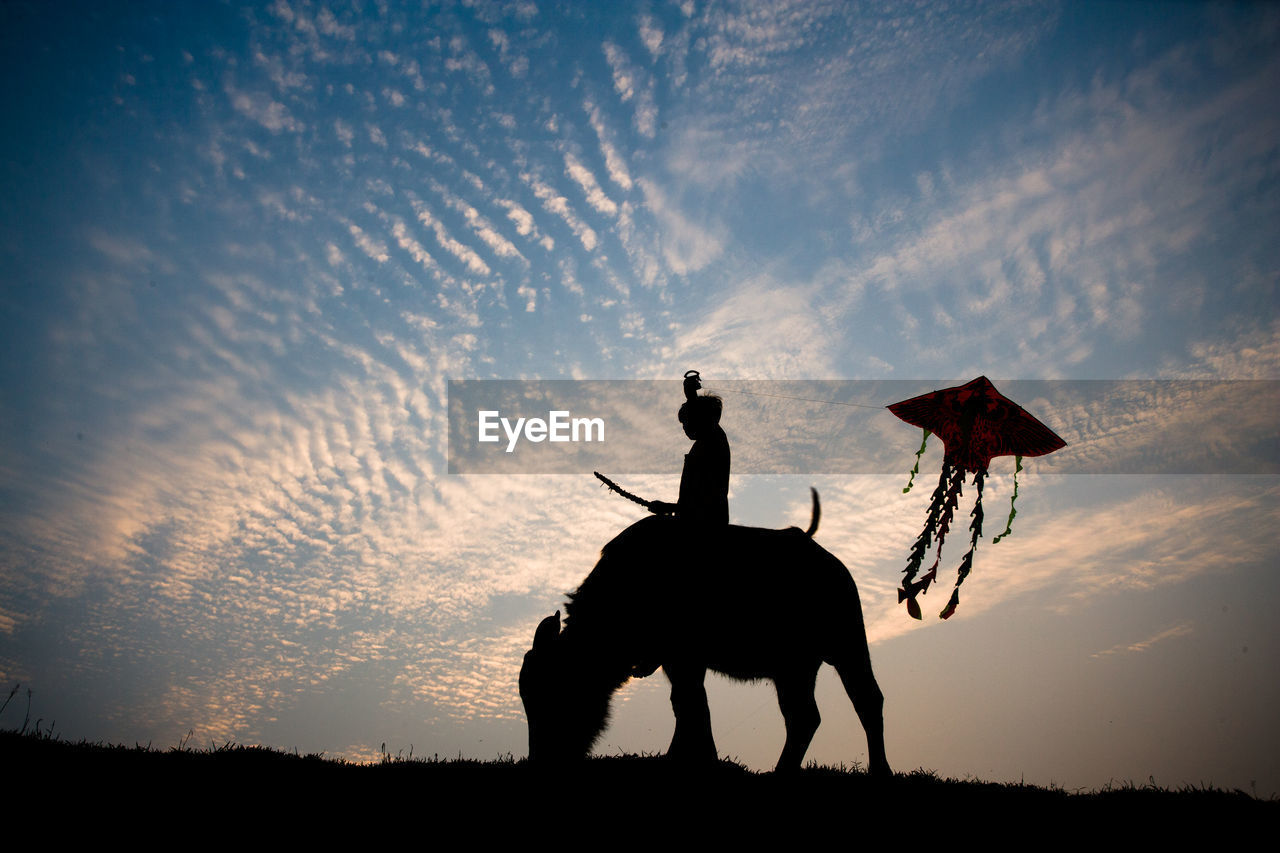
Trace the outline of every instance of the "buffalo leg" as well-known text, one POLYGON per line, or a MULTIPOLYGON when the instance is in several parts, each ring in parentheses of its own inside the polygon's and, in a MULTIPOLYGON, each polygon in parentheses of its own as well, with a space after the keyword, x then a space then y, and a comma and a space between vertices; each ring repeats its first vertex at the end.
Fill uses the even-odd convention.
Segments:
POLYGON ((810 666, 804 666, 796 671, 775 678, 780 709, 784 719, 786 734, 784 747, 774 772, 793 772, 799 770, 804 756, 820 723, 820 716, 814 694, 816 675, 820 664, 816 661, 810 666))
POLYGON ((704 684, 706 667, 691 665, 668 665, 664 668, 671 685, 671 700, 676 722, 674 735, 668 750, 668 757, 701 761, 716 761, 718 757, 711 728, 709 707, 704 684))
POLYGON ((853 704, 867 737, 870 766, 870 771, 873 776, 885 778, 893 776, 885 752, 883 714, 883 695, 872 673, 869 654, 864 647, 850 654, 845 660, 834 663, 845 689, 853 704))

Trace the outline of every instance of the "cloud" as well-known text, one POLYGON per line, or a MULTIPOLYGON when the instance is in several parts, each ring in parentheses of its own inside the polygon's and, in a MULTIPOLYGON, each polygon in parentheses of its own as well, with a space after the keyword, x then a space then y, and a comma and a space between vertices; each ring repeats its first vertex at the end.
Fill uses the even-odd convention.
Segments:
POLYGON ((701 317, 680 327, 672 345, 662 351, 661 361, 668 364, 705 364, 708 375, 761 379, 833 374, 833 333, 812 310, 812 287, 788 285, 763 275, 739 285, 732 294, 718 301, 701 317))
MULTIPOLYGON (((977 162, 969 173, 953 167, 916 199, 895 199, 878 211, 876 225, 860 239, 861 258, 850 263, 850 310, 868 289, 880 291, 896 303, 905 339, 958 342, 956 328, 968 329, 972 340, 962 342, 973 363, 989 365, 1002 357, 1016 361, 1020 373, 1052 376, 1096 362, 1105 346, 1149 346, 1169 360, 1173 355, 1152 331, 1180 321, 1186 306, 1204 301, 1208 280, 1235 263, 1212 250, 1220 222, 1231 217, 1228 200, 1250 197, 1260 163, 1253 127, 1239 111, 1244 104, 1259 104, 1268 68, 1259 67, 1228 92, 1194 98, 1182 111, 1147 106, 1180 96, 1169 90, 1143 91, 1146 68, 1110 83, 1097 82, 1088 93, 1068 92, 1040 109, 1033 126, 1049 140, 1043 147, 1019 143, 1016 154, 977 162), (1207 167, 1190 167, 1206 144, 1241 153, 1230 165, 1211 157, 1207 167), (1017 354, 1004 352, 998 341, 1017 342, 1017 354)), ((948 364, 956 352, 926 346, 916 354, 923 363, 948 364)), ((1263 238, 1246 222, 1237 238, 1255 245, 1263 238)))
POLYGON ((351 148, 354 138, 354 131, 352 127, 340 119, 335 119, 334 125, 335 133, 341 143, 347 148, 351 148))
POLYGON ((353 27, 341 24, 327 7, 322 7, 317 15, 317 25, 320 32, 328 36, 350 41, 355 39, 356 35, 353 27))
POLYGON ((419 221, 433 231, 439 244, 459 260, 472 272, 478 275, 489 276, 492 270, 474 250, 451 237, 442 223, 435 217, 424 203, 417 199, 411 197, 412 204, 419 221))
POLYGON ((354 223, 347 222, 348 229, 358 247, 370 258, 380 263, 384 263, 390 258, 385 244, 370 237, 354 223))
POLYGON ((540 243, 546 251, 554 249, 555 242, 550 236, 542 235, 535 225, 532 215, 515 201, 500 198, 495 200, 495 204, 506 209, 508 218, 515 224, 518 233, 540 243))
POLYGON ((326 244, 326 258, 331 267, 340 267, 346 263, 345 257, 338 246, 330 242, 326 244))
POLYGON ((529 69, 529 62, 528 57, 513 50, 511 44, 511 38, 506 32, 496 29, 489 29, 488 34, 490 41, 499 52, 500 59, 506 66, 512 77, 519 79, 525 77, 529 69))
POLYGON ((601 153, 604 158, 607 170, 612 181, 626 191, 630 191, 632 187, 632 181, 625 162, 615 146, 608 138, 608 133, 599 109, 594 102, 589 99, 584 101, 583 108, 587 112, 589 121, 598 138, 601 153))
POLYGON ((667 35, 667 42, 685 41, 686 49, 670 51, 667 81, 683 90, 664 107, 664 132, 659 138, 673 160, 686 164, 680 172, 686 179, 713 186, 745 171, 780 192, 847 200, 859 198, 861 170, 895 159, 894 146, 969 97, 975 85, 992 72, 1007 70, 1051 31, 1055 21, 1054 10, 1014 2, 987 6, 979 17, 968 6, 937 6, 925 17, 901 7, 883 10, 869 21, 864 8, 848 4, 717 4, 700 8, 688 26, 667 35), (699 72, 690 75, 684 68, 685 51, 699 72))
POLYGON ((633 75, 629 69, 629 63, 624 52, 616 45, 611 42, 606 41, 603 46, 606 59, 612 71, 614 88, 616 92, 624 103, 628 101, 633 97, 635 92, 633 75))
POLYGON ((702 269, 721 255, 724 250, 724 239, 692 221, 669 200, 665 192, 655 183, 646 179, 640 179, 639 184, 644 194, 646 207, 652 213, 660 228, 658 239, 663 258, 671 271, 681 275, 702 269))
POLYGON ((598 244, 599 239, 595 231, 575 214, 570 207, 566 198, 558 194, 555 190, 535 176, 529 173, 521 173, 520 177, 533 191, 542 202, 546 210, 559 216, 577 237, 587 251, 594 251, 598 244))
POLYGON ((118 234, 110 234, 99 228, 91 228, 87 236, 90 246, 116 263, 128 267, 138 268, 140 267, 153 268, 170 274, 175 269, 172 263, 159 256, 148 246, 139 240, 118 234))
POLYGON ((251 93, 238 91, 228 86, 227 93, 233 107, 238 111, 261 125, 273 133, 284 131, 295 133, 305 130, 305 124, 293 118, 288 109, 283 103, 275 101, 265 93, 251 93))
POLYGON ((415 240, 402 220, 394 219, 392 229, 393 235, 402 249, 409 253, 411 257, 425 269, 434 273, 439 271, 438 265, 426 250, 415 240))
POLYGON ((633 123, 638 133, 651 139, 655 136, 657 117, 657 110, 654 100, 652 79, 648 78, 640 69, 632 65, 625 52, 613 42, 606 41, 603 46, 607 62, 610 67, 615 91, 624 104, 634 99, 633 123))
POLYGON ((487 65, 475 52, 470 49, 465 38, 459 34, 449 39, 449 56, 445 59, 444 66, 447 71, 464 73, 484 96, 492 96, 495 91, 491 73, 487 65))
POLYGON ((599 212, 609 216, 616 216, 619 208, 601 189, 594 175, 587 169, 571 153, 565 153, 565 172, 570 177, 581 187, 590 205, 599 212))
MULTIPOLYGON (((511 242, 498 232, 488 220, 462 198, 452 193, 439 182, 431 181, 432 188, 445 202, 447 206, 463 215, 468 225, 477 236, 499 257, 518 259, 527 265, 528 261, 511 242)), ((477 180, 477 189, 484 193, 484 187, 477 180)), ((529 216, 528 227, 532 231, 532 220, 529 216)))
POLYGON ((268 56, 257 50, 254 55, 255 63, 263 67, 272 81, 282 93, 297 88, 305 89, 309 87, 306 75, 297 71, 286 71, 283 62, 279 56, 268 56))
POLYGON ((654 59, 658 59, 661 54, 664 35, 660 26, 649 15, 642 15, 638 22, 638 26, 641 40, 654 59))
POLYGON ((1125 653, 1139 653, 1147 651, 1151 646, 1169 639, 1190 635, 1194 632, 1194 624, 1188 621, 1159 632, 1143 640, 1132 643, 1122 643, 1091 655, 1094 659, 1125 653))
POLYGON ((1280 377, 1280 320, 1272 320, 1269 327, 1260 324, 1256 330, 1243 332, 1233 339, 1218 340, 1204 339, 1191 341, 1188 349, 1189 363, 1182 365, 1171 363, 1168 371, 1179 378, 1240 380, 1274 380, 1280 377))

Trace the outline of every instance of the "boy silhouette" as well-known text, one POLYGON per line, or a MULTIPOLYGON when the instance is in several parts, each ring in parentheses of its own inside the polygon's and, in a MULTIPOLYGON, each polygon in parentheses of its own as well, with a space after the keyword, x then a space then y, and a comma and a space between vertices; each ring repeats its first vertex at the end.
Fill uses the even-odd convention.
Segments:
POLYGON ((721 398, 713 395, 698 396, 697 392, 701 387, 698 371, 687 371, 684 380, 685 402, 677 413, 685 434, 695 442, 685 457, 677 504, 655 501, 650 504, 651 511, 658 514, 669 514, 702 527, 724 526, 729 523, 727 498, 730 466, 730 450, 726 434, 719 424, 723 406, 721 398))

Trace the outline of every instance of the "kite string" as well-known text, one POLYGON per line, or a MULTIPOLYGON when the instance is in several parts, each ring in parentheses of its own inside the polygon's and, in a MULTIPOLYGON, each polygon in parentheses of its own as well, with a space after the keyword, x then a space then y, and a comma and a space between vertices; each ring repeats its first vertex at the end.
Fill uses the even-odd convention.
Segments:
POLYGON ((737 389, 712 388, 717 393, 742 394, 752 396, 773 397, 821 404, 874 409, 880 410, 887 408, 879 405, 862 404, 847 402, 826 400, 760 392, 745 391, 737 389))

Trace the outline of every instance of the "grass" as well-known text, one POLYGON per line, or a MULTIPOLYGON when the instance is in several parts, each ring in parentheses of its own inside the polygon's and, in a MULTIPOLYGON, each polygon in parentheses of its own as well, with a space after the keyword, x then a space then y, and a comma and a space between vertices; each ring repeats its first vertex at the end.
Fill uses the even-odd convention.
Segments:
POLYGON ((995 816, 1006 827, 1047 820, 1062 828, 1120 819, 1133 827, 1186 826, 1188 822, 1237 828, 1250 822, 1273 827, 1280 816, 1280 801, 1260 801, 1244 792, 1205 787, 1166 788, 1129 782, 1090 792, 1068 792, 1060 788, 943 778, 925 768, 898 774, 888 784, 874 780, 856 768, 810 766, 791 778, 754 772, 729 760, 695 770, 652 756, 597 756, 569 770, 551 774, 510 755, 490 762, 459 758, 392 756, 384 751, 382 761, 370 764, 228 743, 206 749, 191 748, 186 740, 171 749, 66 741, 48 732, 0 731, 0 768, 7 780, 55 779, 60 802, 110 800, 115 792, 158 804, 178 798, 195 802, 217 801, 232 791, 241 796, 292 800, 314 809, 325 803, 365 800, 420 809, 425 802, 446 816, 491 820, 490 815, 547 810, 630 820, 683 809, 782 821, 791 813, 830 817, 868 815, 903 822, 903 830, 926 831, 931 818, 967 816, 977 823, 995 816))

